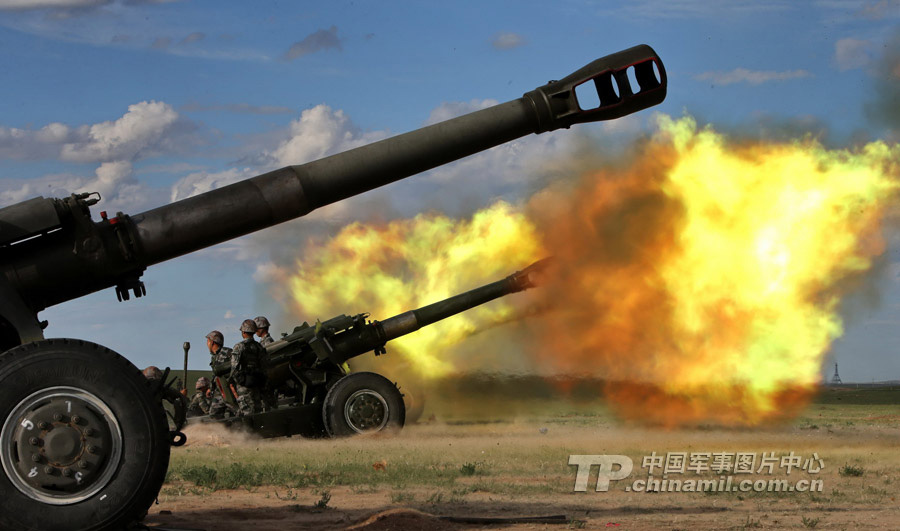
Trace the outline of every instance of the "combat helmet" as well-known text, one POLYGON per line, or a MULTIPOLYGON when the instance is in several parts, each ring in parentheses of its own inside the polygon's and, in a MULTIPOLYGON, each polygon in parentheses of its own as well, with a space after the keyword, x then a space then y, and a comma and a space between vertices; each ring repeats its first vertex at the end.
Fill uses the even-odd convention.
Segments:
POLYGON ((221 346, 224 345, 224 337, 222 333, 218 330, 214 330, 207 334, 206 338, 217 344, 221 346))
POLYGON ((248 333, 252 334, 255 333, 258 327, 255 321, 250 319, 245 319, 242 323, 239 330, 243 333, 248 333))
POLYGON ((259 316, 254 319, 254 321, 257 326, 257 328, 269 328, 270 324, 268 320, 265 316, 259 316))
POLYGON ((197 381, 195 385, 195 389, 199 390, 201 389, 210 387, 210 382, 208 378, 204 377, 200 377, 197 381))

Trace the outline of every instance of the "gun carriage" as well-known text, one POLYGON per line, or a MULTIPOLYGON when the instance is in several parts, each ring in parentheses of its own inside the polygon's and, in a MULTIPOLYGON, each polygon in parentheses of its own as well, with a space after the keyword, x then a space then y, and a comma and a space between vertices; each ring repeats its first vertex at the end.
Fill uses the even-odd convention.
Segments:
MULTIPOLYGON (((281 398, 277 405, 264 412, 245 417, 231 417, 219 420, 202 417, 204 422, 217 422, 249 428, 254 432, 265 437, 290 436, 296 434, 311 436, 344 436, 358 433, 400 429, 405 423, 406 411, 401 391, 388 378, 372 372, 348 373, 345 362, 366 353, 386 354, 386 342, 414 332, 421 328, 496 299, 534 287, 537 278, 546 267, 547 258, 505 278, 444 300, 379 321, 369 321, 367 312, 352 316, 342 315, 311 325, 305 322, 266 348, 265 371, 267 375, 266 392, 281 398)), ((222 394, 227 402, 233 402, 235 397, 227 378, 231 368, 230 362, 213 367, 216 384, 214 392, 222 394)))
MULTIPOLYGON (((99 194, 80 193, 64 198, 37 197, 0 209, 0 353, 0 529, 84 530, 122 529, 145 514, 165 479, 171 445, 183 442, 183 434, 169 428, 161 402, 172 396, 161 382, 148 382, 126 358, 100 345, 79 339, 44 339, 45 322, 37 316, 44 309, 112 286, 121 301, 147 294, 141 278, 147 267, 308 214, 312 210, 533 133, 543 133, 580 123, 617 118, 660 103, 665 99, 667 84, 664 66, 652 48, 642 45, 597 60, 562 79, 543 85, 514 100, 302 165, 287 167, 134 215, 101 213, 99 221, 92 220, 90 208, 99 201, 99 194), (595 89, 595 98, 580 100, 586 87, 595 89)), ((325 345, 330 333, 337 344, 363 341, 346 332, 365 329, 358 316, 329 321, 321 340, 318 333, 305 343, 317 358, 323 355, 334 363, 351 350, 329 350, 325 345)), ((376 327, 388 340, 411 323, 400 315, 376 327)), ((295 348, 297 341, 284 344, 283 349, 295 348)), ((273 360, 283 359, 284 355, 272 351, 273 360)), ((309 334, 299 329, 288 337, 309 334)), ((290 362, 278 370, 291 370, 290 362)))

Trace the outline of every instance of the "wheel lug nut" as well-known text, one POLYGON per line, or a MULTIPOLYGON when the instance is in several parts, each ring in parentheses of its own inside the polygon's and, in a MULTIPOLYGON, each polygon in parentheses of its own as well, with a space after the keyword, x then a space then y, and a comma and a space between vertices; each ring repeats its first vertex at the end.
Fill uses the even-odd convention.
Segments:
POLYGON ((44 421, 43 421, 39 423, 39 428, 43 430, 46 430, 50 428, 51 426, 48 422, 44 421))
POLYGON ((73 415, 71 419, 71 422, 75 424, 79 424, 81 421, 81 420, 80 416, 76 415, 73 415))
POLYGON ((88 445, 86 448, 87 452, 91 454, 96 454, 98 451, 98 447, 94 445, 88 445))
POLYGON ((84 431, 84 435, 89 437, 94 435, 95 432, 93 428, 86 428, 84 431))
POLYGON ((55 468, 51 466, 48 465, 43 468, 44 473, 49 475, 53 475, 55 471, 55 468))
POLYGON ((82 460, 78 462, 78 464, 79 468, 84 469, 88 468, 89 465, 87 461, 83 460, 82 460))
POLYGON ((40 443, 40 439, 39 439, 36 437, 32 437, 28 440, 31 445, 38 446, 40 443))
POLYGON ((40 454, 32 454, 32 461, 36 463, 40 462, 42 458, 41 458, 40 454))
POLYGON ((72 470, 69 468, 65 468, 62 472, 65 477, 71 477, 73 474, 72 470))
POLYGON ((54 415, 53 413, 53 419, 58 422, 62 420, 63 416, 59 413, 55 413, 54 415))

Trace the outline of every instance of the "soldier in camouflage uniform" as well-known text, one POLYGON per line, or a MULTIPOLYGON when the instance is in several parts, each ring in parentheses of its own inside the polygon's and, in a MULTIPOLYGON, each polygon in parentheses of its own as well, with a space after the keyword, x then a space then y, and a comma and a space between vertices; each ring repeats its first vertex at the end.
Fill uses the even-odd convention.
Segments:
POLYGON ((233 383, 237 392, 238 410, 240 415, 245 416, 262 411, 261 391, 265 385, 266 376, 262 369, 262 365, 265 355, 265 348, 254 340, 254 334, 258 327, 253 320, 247 319, 242 322, 240 329, 243 339, 233 347, 231 357, 231 372, 229 378, 229 382, 233 383))
MULTIPOLYGON (((210 365, 215 373, 215 367, 224 363, 230 363, 232 351, 228 347, 223 347, 224 337, 221 332, 215 330, 206 335, 207 344, 211 357, 210 365)), ((224 389, 220 389, 215 384, 212 389, 213 394, 210 402, 209 415, 213 418, 223 418, 226 411, 230 410, 230 406, 226 403, 222 394, 224 389)))
MULTIPOLYGON (((269 334, 270 323, 265 316, 257 316, 254 320, 257 326, 256 334, 259 338, 259 344, 264 347, 276 342, 269 334)), ((261 397, 265 411, 273 410, 277 408, 278 397, 278 393, 277 389, 267 387, 261 390, 261 397)))
POLYGON ((194 415, 205 415, 209 414, 211 402, 211 393, 209 380, 205 377, 202 377, 197 380, 195 387, 196 391, 192 397, 188 407, 188 413, 194 415))
POLYGON ((269 330, 270 324, 268 320, 265 316, 259 316, 254 319, 254 321, 257 326, 256 335, 260 338, 259 342, 261 346, 265 347, 276 341, 269 335, 269 330))

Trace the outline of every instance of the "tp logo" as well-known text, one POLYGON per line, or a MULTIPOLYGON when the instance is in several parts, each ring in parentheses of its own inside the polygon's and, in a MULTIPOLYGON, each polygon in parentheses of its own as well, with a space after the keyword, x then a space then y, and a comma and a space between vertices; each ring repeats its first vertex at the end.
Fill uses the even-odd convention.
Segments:
POLYGON ((592 466, 598 466, 596 492, 606 492, 609 488, 610 481, 617 481, 628 477, 633 469, 633 462, 629 457, 621 455, 569 455, 568 465, 577 466, 574 490, 576 492, 586 492, 592 466))

